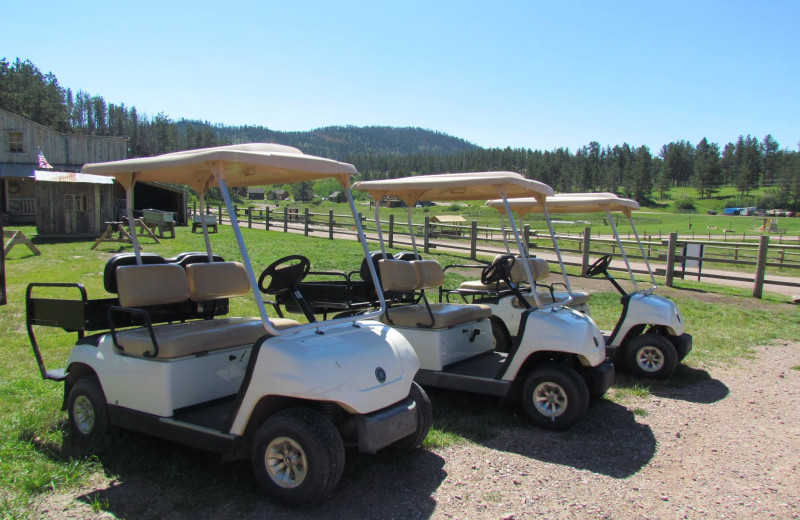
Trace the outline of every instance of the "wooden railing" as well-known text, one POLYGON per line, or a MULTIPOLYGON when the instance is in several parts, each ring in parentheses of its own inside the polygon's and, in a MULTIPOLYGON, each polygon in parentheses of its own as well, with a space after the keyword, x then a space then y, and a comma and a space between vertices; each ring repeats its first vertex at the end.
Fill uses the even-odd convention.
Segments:
MULTIPOLYGON (((654 271, 665 279, 665 285, 672 286, 675 278, 720 279, 752 283, 754 297, 761 298, 765 284, 800 288, 800 244, 797 238, 791 241, 783 237, 776 242, 767 234, 758 235, 756 240, 732 241, 729 236, 719 240, 683 236, 673 233, 655 238, 644 233, 643 247, 654 271)), ((330 238, 356 238, 355 224, 351 214, 319 213, 287 206, 276 209, 243 208, 235 206, 236 217, 242 227, 301 233, 330 238)), ((428 216, 422 224, 414 224, 413 232, 419 248, 425 253, 437 248, 463 252, 475 261, 479 255, 492 256, 505 249, 506 240, 513 244, 514 238, 507 229, 479 226, 474 220, 467 226, 445 225, 451 233, 432 233, 442 225, 432 226, 428 216)), ((582 233, 556 234, 566 265, 579 267, 582 274, 587 270, 591 257, 606 254, 621 256, 617 243, 610 237, 592 237, 588 226, 582 233)), ((381 230, 389 248, 411 247, 410 233, 406 222, 395 224, 394 214, 380 221, 381 230)), ((532 253, 542 255, 554 252, 550 236, 537 233, 525 225, 522 230, 522 239, 532 253)), ((647 274, 637 242, 626 237, 622 242, 628 257, 635 266, 634 273, 647 274)), ((377 222, 358 214, 365 232, 371 240, 377 233, 377 222)), ((230 217, 220 204, 208 211, 217 215, 219 224, 230 223, 230 217)), ((190 214, 197 213, 196 204, 188 208, 190 214)))

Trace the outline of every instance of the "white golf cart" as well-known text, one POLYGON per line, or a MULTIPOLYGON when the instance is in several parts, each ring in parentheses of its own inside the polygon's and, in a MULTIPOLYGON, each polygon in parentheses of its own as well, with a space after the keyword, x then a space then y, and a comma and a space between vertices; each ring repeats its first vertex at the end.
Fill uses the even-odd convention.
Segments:
MULTIPOLYGON (((84 173, 115 177, 127 190, 128 222, 132 223, 133 187, 137 181, 158 181, 191 186, 199 195, 202 215, 207 188, 218 185, 228 209, 242 262, 224 261, 212 253, 206 219, 201 219, 206 252, 183 254, 171 259, 140 253, 133 225, 130 229, 135 253, 113 257, 105 268, 105 287, 117 297, 90 300, 81 284, 32 283, 27 290, 27 322, 29 335, 43 378, 65 382, 64 405, 74 437, 92 441, 113 426, 136 430, 223 455, 223 460, 250 459, 257 480, 268 493, 289 503, 312 503, 325 497, 341 479, 346 445, 370 454, 388 446, 409 449, 420 445, 430 427, 432 415, 429 399, 413 379, 420 365, 413 349, 401 334, 376 320, 385 310, 385 302, 365 315, 319 322, 311 315, 308 323, 268 316, 258 286, 271 294, 295 290, 308 268, 310 263, 298 254, 275 261, 256 279, 228 191, 228 187, 291 183, 330 177, 339 181, 347 194, 353 214, 357 215, 349 187, 354 166, 303 154, 295 148, 266 144, 246 144, 173 153, 161 156, 85 165, 84 173), (37 325, 54 326, 79 335, 64 369, 46 370, 34 330, 37 325), (229 299, 252 294, 260 316, 251 318, 227 317, 229 299), (59 290, 79 291, 81 299, 38 297, 38 293, 59 290)), ((365 244, 360 223, 356 218, 358 232, 365 244)), ((373 268, 373 283, 379 284, 373 268)))
MULTIPOLYGON (((544 428, 558 430, 571 426, 586 412, 591 396, 602 396, 614 381, 614 366, 606 360, 602 336, 591 318, 566 307, 559 302, 545 306, 539 299, 533 307, 523 297, 519 312, 520 331, 508 352, 498 352, 493 346, 491 309, 484 305, 429 303, 424 291, 442 286, 444 275, 442 266, 436 260, 420 260, 412 231, 413 261, 398 260, 387 255, 382 233, 378 225, 379 239, 383 258, 378 262, 382 285, 389 303, 382 320, 404 335, 415 349, 422 367, 415 378, 421 385, 453 389, 498 396, 506 400, 521 400, 524 410, 532 422, 544 428), (394 296, 406 294, 413 290, 420 295, 417 303, 393 305, 394 296)), ((411 210, 419 200, 435 201, 474 200, 496 197, 531 195, 542 199, 553 192, 550 187, 512 172, 424 175, 388 180, 355 182, 353 189, 369 193, 376 202, 375 219, 379 220, 381 202, 388 196, 400 198, 408 208, 408 220, 411 227, 411 210)), ((488 266, 481 276, 489 283, 508 276, 509 271, 521 269, 531 278, 530 266, 507 254, 503 261, 488 266)), ((519 235, 513 225, 519 248, 523 250, 519 235)))
MULTIPOLYGON (((629 276, 633 291, 628 294, 607 270, 613 255, 604 255, 596 260, 586 271, 585 276, 604 275, 620 293, 622 307, 621 314, 613 331, 604 334, 607 353, 616 363, 623 362, 632 373, 640 377, 660 379, 669 377, 692 348, 692 336, 684 332, 685 326, 684 320, 677 306, 670 300, 653 292, 657 289, 655 277, 632 219, 632 211, 639 209, 639 204, 634 200, 618 198, 615 194, 604 193, 559 194, 548 198, 545 204, 548 213, 571 214, 602 213, 612 228, 613 235, 629 276), (650 279, 648 287, 640 288, 611 212, 623 214, 628 220, 650 279)), ((521 216, 534 212, 542 212, 543 208, 535 198, 511 199, 507 204, 501 200, 488 201, 488 205, 504 213, 507 207, 521 216)), ((554 293, 555 298, 565 298, 565 293, 554 293)), ((507 323, 513 317, 500 314, 507 323)))

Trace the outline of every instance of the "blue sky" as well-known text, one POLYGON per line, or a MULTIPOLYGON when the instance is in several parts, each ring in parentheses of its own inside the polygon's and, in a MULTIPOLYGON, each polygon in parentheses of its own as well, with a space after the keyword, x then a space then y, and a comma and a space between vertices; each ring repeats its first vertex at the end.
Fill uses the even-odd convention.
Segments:
POLYGON ((73 2, 42 0, 34 3, 16 2, 4 6, 0 30, 0 57, 29 59, 44 72, 53 72, 62 86, 102 95, 108 103, 123 103, 151 116, 163 112, 172 118, 204 119, 214 123, 262 125, 277 130, 305 130, 332 125, 416 126, 448 133, 485 147, 578 148, 595 139, 603 145, 648 145, 655 154, 664 143, 684 139, 696 144, 703 136, 722 145, 748 133, 761 139, 770 132, 783 148, 796 150, 800 139, 800 3, 796 0, 753 2, 729 1, 470 1, 212 2, 203 1, 73 2))

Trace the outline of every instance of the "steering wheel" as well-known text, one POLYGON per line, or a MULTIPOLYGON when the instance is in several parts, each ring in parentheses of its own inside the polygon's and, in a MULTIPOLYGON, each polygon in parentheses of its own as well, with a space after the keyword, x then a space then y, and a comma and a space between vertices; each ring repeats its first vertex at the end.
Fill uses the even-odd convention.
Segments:
POLYGON ((514 255, 507 254, 498 258, 490 264, 483 268, 481 275, 481 283, 484 285, 490 285, 498 282, 502 280, 508 282, 510 278, 510 274, 516 259, 514 255))
POLYGON ((604 274, 612 260, 612 255, 604 255, 596 260, 591 266, 587 268, 586 273, 586 277, 592 277, 596 276, 600 274, 604 274))
POLYGON ((304 279, 310 270, 310 261, 306 257, 299 255, 290 255, 277 260, 264 269, 259 278, 258 283, 259 289, 264 293, 274 295, 285 291, 295 286, 304 279), (269 283, 265 288, 264 281, 269 278, 269 283))

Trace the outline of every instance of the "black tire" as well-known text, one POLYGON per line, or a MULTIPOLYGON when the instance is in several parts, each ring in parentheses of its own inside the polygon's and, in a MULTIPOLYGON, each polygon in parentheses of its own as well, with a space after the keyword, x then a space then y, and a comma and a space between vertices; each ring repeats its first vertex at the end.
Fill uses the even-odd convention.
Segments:
POLYGON ((646 333, 632 339, 625 348, 624 353, 625 364, 629 371, 637 377, 655 379, 665 379, 673 374, 678 364, 678 355, 674 346, 667 338, 655 333, 646 333))
POLYGON ((433 419, 433 408, 430 400, 426 392, 415 382, 412 383, 409 395, 416 403, 417 428, 415 432, 400 440, 395 442, 392 446, 393 449, 405 451, 413 450, 421 446, 429 431, 432 425, 433 419))
POLYGON ((325 498, 339 482, 344 468, 345 453, 342 438, 332 423, 317 411, 303 408, 295 408, 280 412, 268 418, 259 428, 255 435, 251 453, 251 463, 255 477, 264 490, 273 497, 290 504, 301 505, 313 504, 325 498))
POLYGON ((590 399, 589 391, 585 382, 581 376, 571 368, 555 364, 545 364, 531 370, 524 381, 521 398, 523 407, 528 417, 535 425, 548 430, 562 430, 568 428, 577 422, 587 411, 590 399))
POLYGON ((110 424, 106 400, 99 383, 92 377, 86 377, 77 381, 70 390, 68 400, 68 413, 71 432, 76 438, 91 442, 98 441, 110 430, 110 424))
POLYGON ((506 353, 510 351, 511 345, 511 338, 504 324, 497 318, 490 318, 492 328, 493 344, 493 349, 497 352, 501 352, 506 353))

